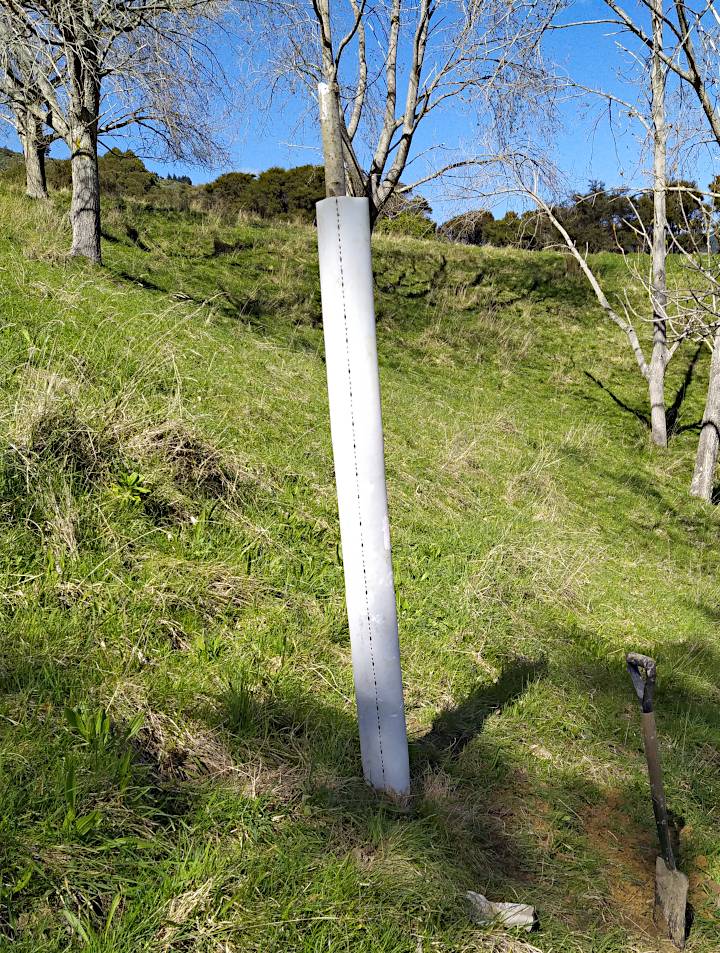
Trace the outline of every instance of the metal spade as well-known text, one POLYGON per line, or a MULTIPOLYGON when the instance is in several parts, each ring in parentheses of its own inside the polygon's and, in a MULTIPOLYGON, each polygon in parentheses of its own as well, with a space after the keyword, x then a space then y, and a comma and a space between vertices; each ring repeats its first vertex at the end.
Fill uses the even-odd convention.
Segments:
POLYGON ((680 949, 684 949, 687 932, 687 910, 688 878, 677 869, 671 839, 659 755, 653 701, 656 678, 656 663, 652 658, 631 652, 627 657, 627 667, 636 693, 641 704, 643 737, 648 770, 653 807, 662 855, 656 858, 655 917, 657 923, 660 915, 672 942, 680 949))

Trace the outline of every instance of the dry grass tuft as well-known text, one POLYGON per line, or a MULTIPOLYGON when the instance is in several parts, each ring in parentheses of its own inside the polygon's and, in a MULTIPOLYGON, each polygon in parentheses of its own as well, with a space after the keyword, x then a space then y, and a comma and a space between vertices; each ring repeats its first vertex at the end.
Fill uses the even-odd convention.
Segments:
POLYGON ((49 406, 31 424, 28 454, 41 461, 54 463, 62 471, 80 475, 88 482, 96 481, 106 474, 117 457, 118 447, 112 434, 94 429, 80 417, 75 406, 69 402, 49 406))
POLYGON ((78 515, 77 506, 70 487, 67 481, 63 479, 55 486, 49 485, 41 489, 38 495, 38 502, 41 510, 45 515, 45 529, 52 548, 73 557, 77 554, 78 547, 77 543, 76 528, 78 515))
POLYGON ((150 458, 168 466, 176 483, 187 491, 197 491, 211 498, 236 499, 256 487, 256 477, 247 470, 236 457, 226 451, 221 452, 202 437, 188 430, 178 421, 167 421, 142 431, 129 441, 129 450, 139 458, 150 458))
POLYGON ((137 735, 135 743, 140 759, 151 765, 157 776, 163 779, 191 780, 201 778, 216 778, 233 774, 237 770, 232 757, 221 737, 216 733, 198 725, 189 720, 181 727, 167 715, 151 710, 145 710, 145 723, 137 735))
POLYGON ((237 610, 251 603, 255 596, 262 588, 261 582, 255 577, 240 574, 223 563, 188 563, 184 559, 165 559, 153 562, 153 572, 146 584, 146 591, 163 615, 174 614, 183 610, 199 614, 206 622, 210 622, 223 612, 237 610))
POLYGON ((487 938, 487 944, 486 948, 489 953, 543 953, 539 948, 526 941, 506 936, 495 936, 487 938))
POLYGON ((69 256, 67 250, 71 233, 69 217, 51 201, 43 202, 30 201, 23 198, 20 202, 16 200, 12 202, 12 216, 2 218, 12 222, 12 234, 22 235, 22 254, 26 261, 44 261, 52 263, 61 263, 67 260, 69 256))
POLYGON ((178 932, 192 919, 196 919, 200 915, 206 914, 213 891, 214 881, 210 879, 196 889, 187 891, 171 900, 168 905, 165 917, 165 923, 158 936, 158 942, 162 950, 168 950, 174 947, 178 932))

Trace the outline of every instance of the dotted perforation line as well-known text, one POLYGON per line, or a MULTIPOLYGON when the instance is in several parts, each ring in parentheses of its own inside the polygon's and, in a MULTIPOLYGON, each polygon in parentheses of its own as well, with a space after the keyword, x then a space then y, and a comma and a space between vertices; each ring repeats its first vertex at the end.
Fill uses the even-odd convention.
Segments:
POLYGON ((348 320, 347 316, 341 234, 339 203, 336 199, 336 213, 340 278, 345 339, 348 377, 350 412, 356 487, 360 535, 361 558, 363 575, 371 667, 374 686, 380 760, 383 783, 385 782, 385 774, 378 692, 373 644, 373 632, 369 602, 369 598, 363 529, 356 434, 350 354, 348 320))

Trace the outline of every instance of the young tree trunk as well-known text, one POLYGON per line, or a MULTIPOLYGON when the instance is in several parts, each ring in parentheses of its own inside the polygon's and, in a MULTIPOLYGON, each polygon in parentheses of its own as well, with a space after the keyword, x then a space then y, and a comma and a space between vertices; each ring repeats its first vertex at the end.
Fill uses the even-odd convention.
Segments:
POLYGON ((720 443, 720 329, 717 329, 714 338, 707 394, 694 471, 689 494, 711 503, 715 471, 720 443))
POLYGON ((326 192, 327 197, 345 196, 346 190, 345 173, 339 111, 339 94, 336 82, 330 83, 324 82, 318 85, 321 130, 323 145, 326 192))
POLYGON ((48 197, 45 168, 45 155, 47 147, 43 139, 41 124, 29 112, 21 116, 18 130, 23 150, 26 174, 26 194, 30 197, 36 199, 44 199, 48 197))
POLYGON ((653 32, 653 48, 651 72, 653 139, 653 207, 652 270, 653 348, 649 368, 649 393, 651 409, 651 430, 653 442, 658 446, 667 447, 667 431, 664 386, 666 368, 668 361, 666 319, 667 298, 666 275, 666 243, 667 221, 666 203, 667 181, 666 165, 667 147, 667 131, 665 119, 665 68, 661 59, 663 44, 662 0, 653 0, 652 12, 653 32))
POLYGON ((661 329, 656 329, 654 336, 653 350, 649 366, 649 398, 651 410, 651 436, 654 444, 661 447, 667 447, 667 432, 664 389, 665 367, 665 354, 666 348, 661 329))
POLYGON ((85 125, 78 128, 73 135, 73 149, 71 157, 72 181, 71 221, 73 238, 71 252, 73 256, 84 257, 101 265, 100 226, 100 189, 97 144, 97 139, 92 129, 85 125))

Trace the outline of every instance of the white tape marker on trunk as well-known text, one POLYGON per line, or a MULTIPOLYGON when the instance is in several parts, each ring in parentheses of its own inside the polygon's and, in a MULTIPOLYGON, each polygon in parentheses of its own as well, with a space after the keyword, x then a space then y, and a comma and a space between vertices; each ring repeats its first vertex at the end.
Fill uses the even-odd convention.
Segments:
POLYGON ((368 204, 365 198, 334 197, 317 203, 318 237, 322 304, 332 439, 337 488, 347 604, 364 776, 375 789, 405 796, 409 791, 409 769, 389 528, 375 326, 368 204))

